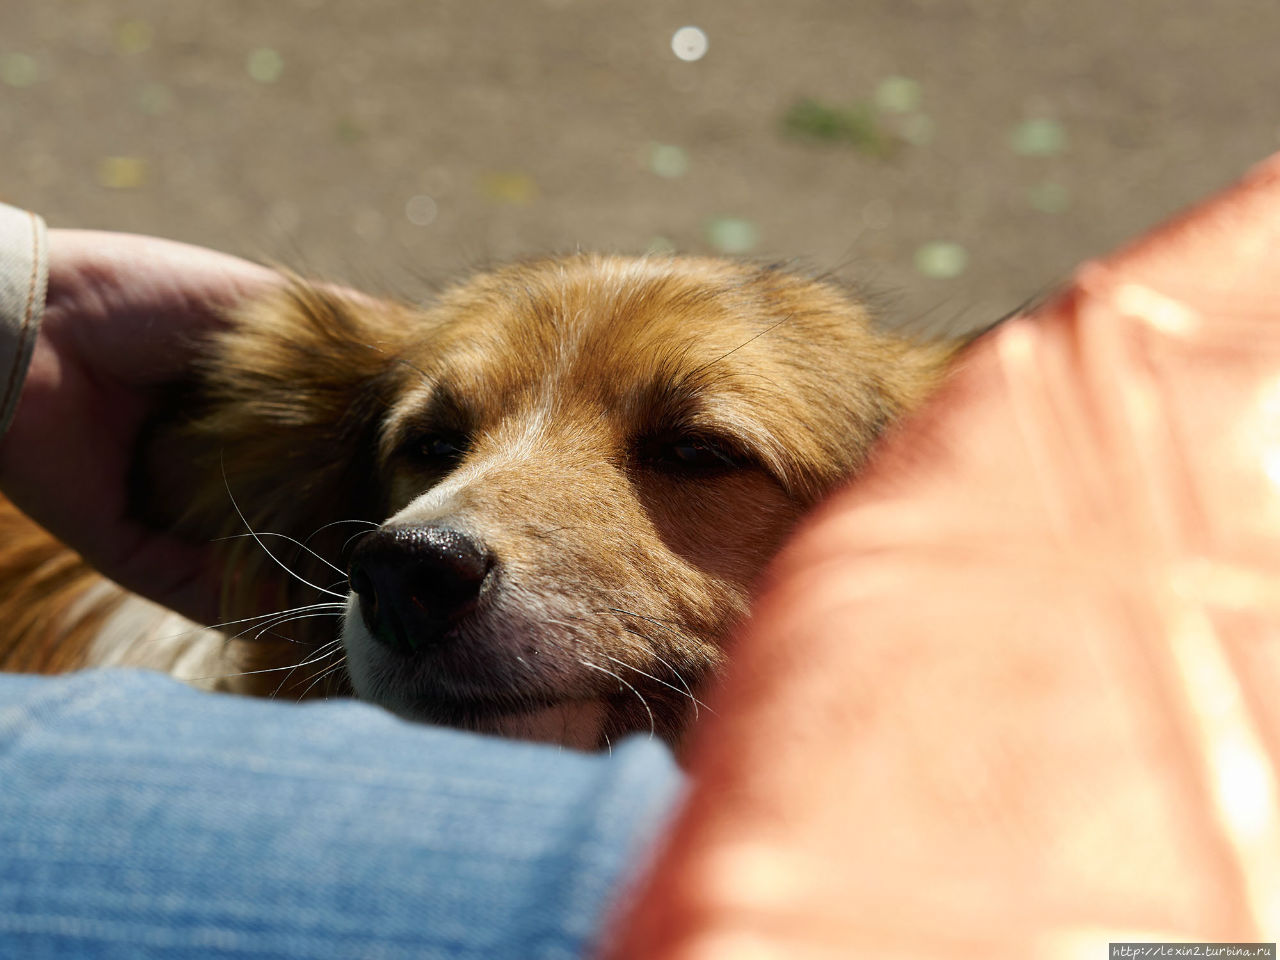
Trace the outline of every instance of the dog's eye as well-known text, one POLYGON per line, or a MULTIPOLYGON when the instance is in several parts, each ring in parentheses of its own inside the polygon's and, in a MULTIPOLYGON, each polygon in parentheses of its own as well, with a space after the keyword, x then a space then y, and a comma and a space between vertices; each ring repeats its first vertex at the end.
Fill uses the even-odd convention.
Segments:
POLYGON ((424 437, 416 445, 413 451, 418 458, 434 466, 455 464, 465 454, 467 445, 464 437, 452 434, 437 434, 424 437))
POLYGON ((725 443, 712 438, 692 436, 678 436, 665 438, 654 438, 642 443, 640 452, 643 460, 657 469, 669 471, 720 471, 738 468, 745 464, 745 459, 734 451, 725 443))

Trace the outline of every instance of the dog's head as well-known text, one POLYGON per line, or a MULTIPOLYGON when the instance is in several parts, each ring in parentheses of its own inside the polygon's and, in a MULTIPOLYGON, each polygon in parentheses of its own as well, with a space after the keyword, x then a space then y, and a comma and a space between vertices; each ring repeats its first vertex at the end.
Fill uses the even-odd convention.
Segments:
MULTIPOLYGON (((351 300, 297 286, 253 308, 219 341, 203 387, 207 412, 183 430, 208 479, 187 512, 189 530, 227 513, 229 491, 255 531, 305 540, 330 523, 329 561, 348 574, 341 639, 355 692, 404 716, 590 746, 635 729, 675 737, 698 708, 699 690, 722 658, 724 643, 744 613, 752 585, 800 514, 862 462, 876 436, 933 385, 947 352, 874 333, 860 305, 840 288, 776 269, 708 259, 641 259, 577 256, 508 267, 470 279, 427 309, 351 300)), ((257 613, 272 560, 243 540, 233 553, 228 615, 257 613)), ((301 551, 276 550, 303 580, 322 587, 323 568, 301 551)), ((309 602, 309 587, 292 580, 286 599, 309 602)))

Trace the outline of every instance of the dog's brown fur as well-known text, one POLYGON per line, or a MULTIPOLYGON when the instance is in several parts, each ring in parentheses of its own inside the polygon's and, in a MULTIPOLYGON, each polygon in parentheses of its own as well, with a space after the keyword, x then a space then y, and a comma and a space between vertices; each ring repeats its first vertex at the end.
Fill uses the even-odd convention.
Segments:
MULTIPOLYGON (((952 351, 948 345, 922 345, 874 332, 861 305, 841 288, 779 269, 711 259, 636 259, 579 255, 498 269, 453 288, 427 309, 380 302, 355 303, 298 283, 247 310, 212 343, 196 383, 181 389, 182 416, 154 425, 137 485, 140 510, 195 541, 255 532, 292 536, 345 570, 344 542, 374 524, 450 524, 472 533, 497 559, 486 601, 450 636, 466 655, 442 665, 365 663, 364 693, 406 715, 590 744, 639 728, 675 737, 695 708, 697 687, 713 673, 759 573, 801 514, 861 465, 877 435, 931 391, 952 351), (463 451, 453 462, 426 456, 422 447, 443 435, 463 451), (458 691, 479 686, 487 697, 485 710, 467 711, 458 691), (449 707, 433 706, 441 672, 468 676, 448 685, 449 707), (507 718, 548 712, 559 730, 507 718)), ((164 613, 109 585, 0 500, 0 666, 51 673, 103 661, 177 669, 191 643, 158 635, 164 613), (101 637, 108 622, 149 637, 105 651, 101 637)), ((258 694, 286 687, 296 696, 339 656, 320 656, 299 671, 253 672, 298 664, 335 636, 335 621, 316 616, 231 640, 201 636, 206 685, 258 694)), ((225 541, 224 613, 228 621, 309 604, 341 574, 285 540, 242 537, 225 541), (297 574, 284 575, 267 549, 297 574)), ((369 637, 347 622, 349 654, 358 669, 369 637)), ((342 689, 337 668, 317 689, 342 689)))

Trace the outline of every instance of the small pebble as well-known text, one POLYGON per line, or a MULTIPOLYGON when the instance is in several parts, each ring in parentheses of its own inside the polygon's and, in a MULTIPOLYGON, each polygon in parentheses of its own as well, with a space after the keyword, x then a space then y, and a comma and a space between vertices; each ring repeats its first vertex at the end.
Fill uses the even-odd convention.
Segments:
POLYGON ((683 61, 692 62, 701 59, 706 53, 708 49, 708 39, 704 31, 695 26, 686 26, 677 30, 672 37, 671 47, 676 56, 683 61))
POLYGON ((415 195, 408 200, 405 206, 405 215, 409 222, 417 226, 427 226, 434 222, 438 213, 438 206, 435 200, 427 195, 415 195))
POLYGON ((284 69, 284 59, 276 50, 266 47, 256 49, 249 54, 246 63, 246 69, 250 77, 257 82, 266 84, 276 82, 282 74, 284 69))
POLYGON ((114 33, 114 46, 118 53, 125 55, 135 55, 143 52, 151 47, 154 36, 154 30, 151 24, 144 20, 134 19, 123 21, 116 26, 114 33))
POLYGON ((877 108, 886 113, 908 113, 917 109, 921 100, 920 84, 915 80, 901 76, 890 76, 883 79, 877 86, 874 96, 874 101, 877 108))
POLYGON ((962 274, 967 266, 968 255, 964 247, 954 242, 934 241, 925 244, 918 248, 915 254, 915 265, 918 272, 925 276, 936 279, 947 279, 956 277, 962 274))
POLYGON ((718 217, 707 221, 705 231, 708 244, 719 253, 730 255, 739 255, 747 253, 756 247, 759 239, 758 229, 753 222, 742 218, 728 217, 718 217))
POLYGON ((0 79, 5 85, 13 87, 29 87, 38 81, 40 72, 35 58, 23 53, 0 54, 0 79))
POLYGON ((1024 156, 1050 156, 1062 152, 1066 145, 1067 135, 1064 127, 1056 121, 1048 118, 1038 118, 1025 121, 1011 131, 1009 141, 1014 152, 1024 156))
POLYGON ((147 166, 144 158, 133 156, 112 156, 101 158, 98 168, 98 181, 101 186, 111 189, 122 190, 135 189, 145 184, 147 173, 147 166))
POLYGON ((532 177, 525 173, 517 171, 491 172, 481 176, 479 182, 479 191, 485 198, 495 202, 516 205, 527 205, 537 198, 538 188, 532 177))
POLYGON ((648 153, 648 167, 652 173, 664 178, 673 179, 681 177, 687 173, 689 166, 689 160, 686 151, 679 146, 655 143, 650 145, 648 153))

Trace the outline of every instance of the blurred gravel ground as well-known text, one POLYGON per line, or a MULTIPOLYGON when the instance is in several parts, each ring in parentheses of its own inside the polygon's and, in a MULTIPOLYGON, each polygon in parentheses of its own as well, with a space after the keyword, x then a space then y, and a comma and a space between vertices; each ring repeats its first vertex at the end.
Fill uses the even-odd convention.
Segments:
POLYGON ((1080 258, 1106 250, 1236 176, 1280 145, 1280 5, 1273 0, 1235 0, 1215 5, 1146 0, 730 0, 622 2, 601 0, 210 0, 3 0, 0 21, 0 198, 42 211, 51 223, 149 232, 213 246, 408 297, 481 262, 573 248, 718 250, 801 261, 872 286, 897 320, 965 326, 988 321, 1060 279, 1080 258), (673 36, 695 25, 707 39, 706 55, 686 62, 673 52, 673 36))

